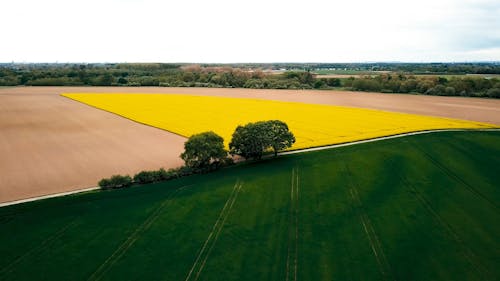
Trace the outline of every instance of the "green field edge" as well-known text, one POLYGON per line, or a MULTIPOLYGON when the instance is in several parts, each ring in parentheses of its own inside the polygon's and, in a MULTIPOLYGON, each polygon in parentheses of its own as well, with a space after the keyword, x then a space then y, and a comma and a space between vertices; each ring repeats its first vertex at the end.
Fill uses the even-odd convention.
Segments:
MULTIPOLYGON (((285 155, 319 150, 330 149, 346 146, 386 140, 396 138, 417 135, 430 133, 451 132, 457 132, 492 131, 500 131, 500 126, 491 125, 495 127, 489 128, 464 128, 436 129, 420 130, 404 132, 376 137, 357 140, 338 143, 326 145, 315 146, 304 148, 293 149, 289 149, 285 151, 279 152, 278 155, 285 155)), ((270 151, 267 155, 271 155, 270 151)))
MULTIPOLYGON (((278 152, 277 156, 283 156, 301 153, 313 152, 322 150, 333 149, 348 146, 392 139, 417 135, 433 133, 454 132, 491 132, 500 131, 500 126, 495 128, 473 129, 468 128, 460 129, 459 128, 453 129, 437 129, 413 131, 378 137, 340 143, 328 145, 310 147, 306 148, 294 149, 278 152)), ((93 193, 102 191, 99 187, 90 187, 82 189, 67 192, 55 193, 45 195, 10 201, 0 202, 0 208, 45 200, 62 197, 78 195, 89 193, 93 193)), ((244 160, 226 168, 232 168, 238 166, 238 167, 247 164, 252 164, 261 161, 261 160, 244 160)), ((271 152, 266 152, 262 160, 263 160, 273 158, 274 154, 271 152)), ((152 127, 169 132, 169 131, 146 124, 124 117, 129 120, 137 123, 152 127)), ((97 109, 123 117, 121 115, 95 107, 97 109)), ((142 184, 134 184, 132 187, 140 186, 142 184)), ((78 101, 77 102, 87 105, 89 105, 82 102, 78 101)))

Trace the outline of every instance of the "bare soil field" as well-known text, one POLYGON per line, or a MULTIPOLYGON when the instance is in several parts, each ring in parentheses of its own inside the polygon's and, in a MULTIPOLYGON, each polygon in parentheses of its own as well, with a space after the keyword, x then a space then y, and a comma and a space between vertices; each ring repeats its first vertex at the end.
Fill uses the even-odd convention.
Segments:
POLYGON ((101 111, 59 96, 53 89, 34 89, 26 88, 22 90, 12 88, 0 90, 0 164, 0 202, 4 202, 96 186, 99 179, 116 174, 133 174, 144 169, 157 169, 161 167, 172 167, 181 165, 182 161, 178 156, 183 150, 184 138, 165 131, 139 124, 109 113, 101 111))
POLYGON ((4 202, 95 186, 99 179, 116 174, 133 174, 141 170, 176 167, 183 163, 179 156, 182 151, 185 138, 157 129, 136 123, 113 114, 96 109, 60 96, 58 94, 73 92, 169 93, 265 99, 369 108, 487 122, 500 125, 500 100, 453 97, 445 97, 330 91, 294 90, 266 90, 199 88, 127 87, 16 87, 0 89, 0 180, 0 202, 4 202))
MULTIPOLYGON (((7 88, 5 92, 33 94, 48 92, 58 95, 62 93, 74 92, 97 93, 111 93, 115 92, 126 93, 160 93, 183 94, 234 97, 299 102, 317 104, 335 105, 367 108, 426 115, 453 118, 490 123, 500 125, 500 99, 493 99, 415 95, 403 94, 389 94, 343 91, 300 90, 246 89, 212 88, 177 88, 155 87, 46 87, 7 88)), ((4 92, 0 89, 0 95, 4 92)))

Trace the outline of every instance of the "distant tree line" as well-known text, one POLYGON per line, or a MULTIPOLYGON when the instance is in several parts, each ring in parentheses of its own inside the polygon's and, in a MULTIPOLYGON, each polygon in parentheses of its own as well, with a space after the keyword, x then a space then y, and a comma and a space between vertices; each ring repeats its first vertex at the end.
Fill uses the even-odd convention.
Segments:
POLYGON ((180 156, 185 162, 184 166, 167 170, 162 168, 158 170, 148 171, 142 171, 131 177, 128 175, 114 175, 109 178, 104 178, 97 183, 103 189, 114 189, 127 187, 133 184, 143 184, 169 180, 195 174, 206 173, 234 163, 232 158, 228 155, 239 155, 247 159, 253 159, 260 160, 265 152, 273 152, 275 157, 279 151, 291 147, 295 142, 295 138, 293 134, 289 129, 286 123, 279 120, 270 120, 251 123, 237 127, 229 144, 230 152, 224 148, 224 141, 222 137, 211 131, 193 135, 184 143, 184 151, 180 156))
MULTIPOLYGON (((491 62, 449 63, 392 63, 377 62, 373 63, 247 63, 225 64, 221 66, 245 69, 254 69, 291 70, 314 71, 321 70, 331 70, 358 71, 379 71, 402 72, 406 74, 500 74, 500 62, 491 62)), ((221 65, 217 64, 202 64, 201 67, 216 67, 221 65)))
POLYGON ((345 89, 349 90, 394 93, 411 93, 431 95, 466 96, 500 98, 500 81, 497 77, 489 78, 468 75, 456 76, 422 75, 414 75, 403 72, 397 73, 379 73, 360 77, 340 78, 324 78, 318 77, 309 70, 321 67, 336 67, 347 66, 351 69, 362 70, 369 67, 375 71, 388 69, 415 72, 430 70, 435 71, 442 71, 447 74, 458 72, 472 73, 477 72, 483 72, 500 73, 500 65, 494 64, 355 64, 269 64, 267 69, 257 67, 266 65, 241 64, 241 69, 225 65, 200 65, 152 64, 52 64, 14 65, 6 64, 0 65, 0 86, 14 86, 18 85, 35 86, 154 86, 177 87, 215 87, 238 88, 273 89, 345 89), (296 69, 300 66, 307 70, 286 71, 277 73, 266 70, 280 67, 296 69))
POLYGON ((373 77, 369 76, 357 78, 352 78, 346 79, 343 83, 344 87, 357 91, 383 92, 386 93, 418 93, 428 95, 455 96, 468 96, 483 97, 500 98, 500 80, 495 78, 491 79, 487 79, 482 77, 470 77, 468 76, 447 78, 435 76, 419 76, 395 74, 384 74, 373 77))

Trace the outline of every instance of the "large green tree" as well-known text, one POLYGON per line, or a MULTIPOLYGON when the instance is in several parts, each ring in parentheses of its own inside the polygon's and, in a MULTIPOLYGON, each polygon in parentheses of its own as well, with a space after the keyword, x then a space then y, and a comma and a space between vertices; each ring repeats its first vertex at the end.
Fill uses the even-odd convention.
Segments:
POLYGON ((289 130, 287 124, 278 120, 271 120, 269 121, 261 121, 253 123, 249 123, 243 126, 238 126, 232 136, 231 142, 229 143, 230 153, 240 155, 246 158, 261 159, 265 151, 273 150, 276 157, 278 151, 290 147, 295 142, 295 138, 289 130))
POLYGON ((289 129, 286 123, 282 121, 278 120, 271 120, 265 122, 266 131, 268 132, 269 136, 269 143, 273 150, 275 156, 277 156, 277 152, 290 147, 294 144, 296 140, 293 134, 289 129))
POLYGON ((184 144, 185 151, 181 154, 181 158, 184 160, 187 167, 198 169, 207 169, 211 167, 216 166, 227 158, 227 151, 224 149, 223 138, 212 131, 192 135, 184 144))
POLYGON ((232 136, 232 140, 229 144, 230 152, 232 154, 237 154, 242 156, 247 159, 250 158, 259 159, 262 157, 266 144, 269 141, 266 140, 267 136, 264 127, 259 123, 249 123, 244 126, 238 126, 232 136))

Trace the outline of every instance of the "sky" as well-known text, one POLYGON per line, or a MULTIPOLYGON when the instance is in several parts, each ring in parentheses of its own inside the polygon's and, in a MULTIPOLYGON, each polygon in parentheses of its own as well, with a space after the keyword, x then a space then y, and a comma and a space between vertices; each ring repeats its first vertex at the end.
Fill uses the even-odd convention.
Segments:
POLYGON ((387 0, 370 1, 360 0, 336 1, 309 0, 305 1, 257 0, 184 0, 180 1, 160 0, 2 0, 0 15, 1 36, 0 43, 0 62, 179 62, 196 63, 285 62, 443 62, 500 61, 500 0, 421 0, 417 1, 387 0))

